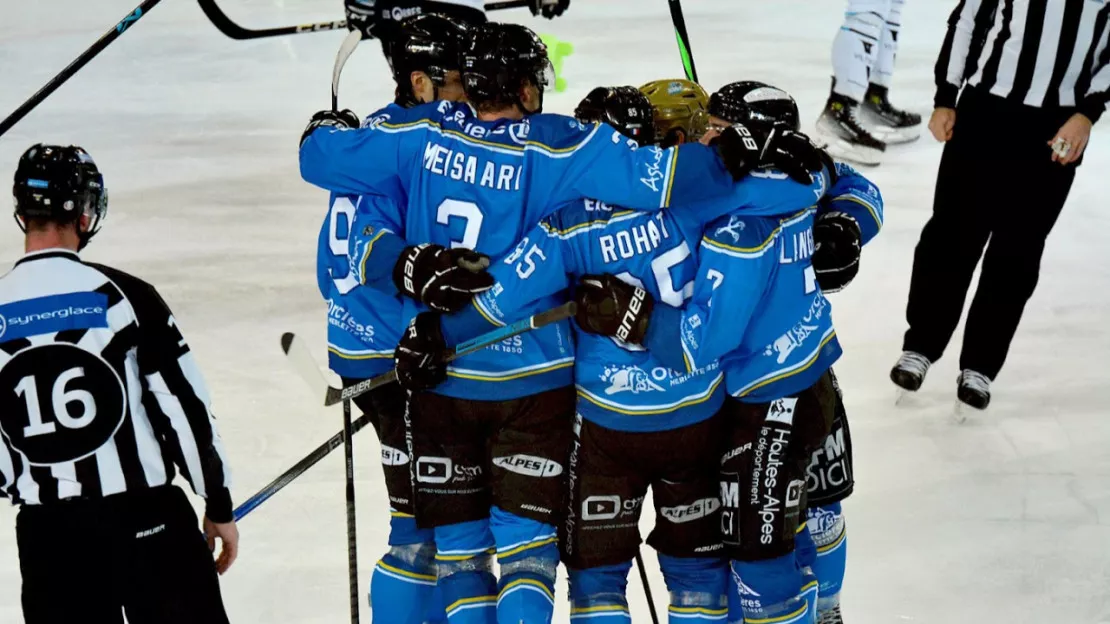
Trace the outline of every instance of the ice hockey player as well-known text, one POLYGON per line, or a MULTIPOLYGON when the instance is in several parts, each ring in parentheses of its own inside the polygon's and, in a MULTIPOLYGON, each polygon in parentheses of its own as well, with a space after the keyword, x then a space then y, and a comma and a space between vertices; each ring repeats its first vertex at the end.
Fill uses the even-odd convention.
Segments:
MULTIPOLYGON (((576 437, 569 461, 570 501, 562 532, 563 559, 570 571, 572 621, 631 622, 625 591, 628 573, 640 542, 638 520, 647 488, 651 486, 659 520, 648 542, 656 548, 671 597, 672 621, 718 621, 726 615, 727 568, 719 536, 717 449, 722 423, 715 415, 723 399, 722 377, 715 363, 691 374, 674 374, 640 347, 592 334, 576 332, 575 383, 578 391, 576 437), (659 448, 672 449, 661 462, 659 448)), ((431 357, 456 343, 556 304, 577 278, 609 270, 675 306, 688 297, 696 267, 693 253, 702 234, 698 211, 676 208, 655 212, 635 212, 593 200, 572 200, 525 235, 514 251, 490 269, 498 283, 458 314, 445 317, 427 341, 412 347, 431 357)), ((655 140, 653 103, 633 87, 601 88, 593 90, 575 110, 581 122, 608 122, 641 147, 655 140)), ((736 185, 751 210, 785 213, 812 202, 813 194, 826 184, 823 179, 806 186, 789 181, 749 177, 736 185)), ((705 129, 705 99, 691 102, 685 121, 670 113, 669 124, 694 139, 694 123, 705 129)), ((539 469, 529 457, 514 457, 520 469, 539 469)), ((399 351, 416 342, 410 335, 403 339, 399 351)))
MULTIPOLYGON (((816 560, 803 560, 803 564, 811 566, 819 582, 818 614, 822 624, 833 624, 841 621, 839 596, 846 568, 847 542, 841 502, 850 495, 854 486, 850 433, 841 390, 831 367, 829 372, 836 395, 835 411, 830 434, 812 453, 806 473, 808 497, 807 512, 808 537, 817 542, 807 551, 816 556, 816 560)), ((861 247, 872 239, 882 226, 883 206, 880 195, 873 185, 846 164, 838 163, 837 168, 842 182, 821 200, 813 230, 814 250, 812 261, 818 285, 824 294, 839 292, 853 280, 858 272, 861 247)), ((780 90, 759 82, 745 81, 726 85, 712 95, 709 108, 713 124, 720 126, 732 120, 757 119, 780 122, 794 128, 799 126, 798 108, 792 97, 780 90)))
POLYGON ((837 157, 866 165, 881 164, 886 145, 913 141, 921 135, 921 115, 896 108, 888 98, 899 36, 903 0, 847 0, 845 19, 835 38, 832 51, 833 77, 829 98, 817 122, 815 140, 827 142, 830 153, 837 157))
MULTIPOLYGON (((398 294, 360 285, 361 256, 381 233, 367 224, 370 212, 389 214, 398 212, 391 198, 383 195, 333 195, 320 233, 317 257, 318 285, 328 305, 329 368, 341 376, 345 387, 387 372, 393 368, 393 350, 403 330, 402 303, 398 294)), ((404 418, 407 395, 401 387, 393 383, 354 399, 359 409, 370 416, 382 448, 381 460, 391 512, 389 540, 390 550, 377 562, 370 585, 370 604, 375 621, 410 624, 446 622, 444 606, 435 593, 436 577, 434 536, 432 530, 416 528, 404 418)), ((395 103, 371 116, 368 122, 380 122, 396 110, 440 99, 458 101, 464 99, 459 71, 459 57, 470 30, 466 24, 440 14, 422 14, 404 21, 392 46, 392 66, 396 89, 395 103)), ((481 287, 480 278, 460 267, 452 254, 445 251, 437 256, 440 287, 429 288, 429 300, 450 309, 452 288, 462 280, 481 287)), ((470 301, 470 290, 458 301, 470 301)))
MULTIPOLYGON (((393 57, 393 46, 398 37, 403 21, 417 15, 436 13, 448 16, 456 20, 476 25, 487 21, 483 0, 344 0, 344 8, 348 29, 361 32, 364 39, 379 39, 387 60, 393 57)), ((570 0, 530 0, 529 7, 534 16, 539 15, 549 19, 562 15, 569 6, 570 0)))
POLYGON ((687 142, 689 140, 695 141, 704 134, 708 126, 708 114, 706 108, 710 96, 699 84, 685 79, 665 79, 651 82, 639 87, 652 104, 656 136, 655 143, 661 147, 666 147, 687 142))
MULTIPOLYGON (((833 214, 843 212, 872 220, 867 227, 872 236, 881 221, 881 202, 873 186, 845 165, 836 166, 840 176, 822 203, 780 220, 731 214, 709 225, 702 240, 692 297, 681 310, 643 295, 633 306, 635 292, 611 282, 583 280, 576 295, 582 316, 623 319, 630 341, 641 342, 669 367, 687 374, 719 359, 729 396, 723 408, 729 424, 728 445, 721 458, 722 535, 738 581, 739 595, 730 595, 730 621, 811 622, 817 618, 818 582, 795 554, 795 535, 805 528, 806 467, 815 448, 827 437, 837 402, 829 368, 840 353, 827 301, 821 292, 815 269, 815 234, 841 239, 840 229, 814 228, 814 213, 833 214)), ((761 83, 727 85, 710 102, 711 128, 703 140, 712 140, 717 127, 732 120, 777 115, 771 101, 794 107, 782 91, 761 83)), ((609 336, 619 328, 595 323, 587 326, 609 336)), ((843 263, 844 258, 827 258, 830 268, 843 263)))
MULTIPOLYGON (((404 193, 403 231, 394 237, 417 243, 396 251, 390 260, 371 261, 394 267, 392 284, 406 296, 406 314, 428 309, 414 304, 435 272, 424 270, 427 245, 463 246, 497 258, 511 251, 528 228, 560 203, 588 195, 649 209, 730 190, 734 180, 759 162, 755 154, 765 154, 809 180, 808 170, 819 167, 820 156, 804 138, 774 127, 726 130, 720 161, 712 149, 684 149, 680 160, 673 151, 632 150, 609 126, 586 126, 566 116, 540 114, 544 87, 553 79, 545 48, 533 32, 518 25, 490 24, 477 30, 463 59, 463 82, 470 105, 444 103, 415 107, 359 130, 339 130, 352 125, 349 113, 319 112, 302 138, 302 177, 337 193, 404 193)), ((548 327, 462 359, 447 368, 405 355, 404 345, 394 353, 400 382, 414 391, 410 404, 417 523, 435 529, 439 582, 450 622, 549 622, 558 554, 555 521, 564 501, 563 481, 556 473, 565 470, 574 413, 573 354, 566 323, 548 327), (538 473, 504 468, 520 454, 555 467, 538 473), (496 549, 501 566, 500 587, 495 586, 490 551, 496 549), (443 381, 434 392, 418 392, 443 381)), ((425 336, 436 316, 424 313, 412 319, 407 335, 425 336)), ((374 255, 387 250, 385 235, 374 244, 374 255)))
POLYGON ((28 624, 66 624, 78 622, 131 622, 137 624, 228 623, 217 578, 235 562, 239 540, 233 513, 225 453, 208 404, 208 392, 188 346, 165 302, 151 284, 111 267, 83 262, 77 254, 96 235, 108 209, 104 179, 90 155, 80 147, 36 144, 21 156, 14 179, 15 219, 25 234, 26 253, 0 281, 0 486, 0 494, 21 508, 16 518, 24 620, 28 624), (177 468, 206 502, 203 525, 208 545, 199 530, 196 514, 183 492, 172 484, 177 468), (214 566, 210 552, 218 538, 223 544, 214 566))

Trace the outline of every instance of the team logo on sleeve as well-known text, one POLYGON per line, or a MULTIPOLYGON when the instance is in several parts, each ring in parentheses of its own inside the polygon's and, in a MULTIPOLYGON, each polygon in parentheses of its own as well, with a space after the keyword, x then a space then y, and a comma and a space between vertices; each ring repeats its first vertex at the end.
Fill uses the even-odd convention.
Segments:
POLYGON ((646 148, 653 151, 654 157, 653 161, 647 164, 646 176, 641 178, 641 182, 650 189, 655 192, 659 192, 659 184, 665 177, 662 168, 663 151, 656 147, 646 148))
POLYGON ((718 237, 727 233, 732 237, 734 243, 739 243, 740 231, 744 230, 746 225, 738 216, 732 215, 729 218, 729 222, 726 226, 718 227, 713 235, 718 237))

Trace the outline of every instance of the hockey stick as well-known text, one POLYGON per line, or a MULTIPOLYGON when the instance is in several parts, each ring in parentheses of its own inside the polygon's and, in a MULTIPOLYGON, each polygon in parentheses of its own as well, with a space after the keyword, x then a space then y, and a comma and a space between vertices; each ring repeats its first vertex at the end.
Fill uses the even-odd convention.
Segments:
MULTIPOLYGON (((237 40, 245 40, 302 33, 328 31, 347 28, 347 24, 345 20, 330 21, 264 29, 247 29, 233 22, 219 7, 214 0, 198 0, 198 4, 209 19, 219 31, 230 38, 237 40)), ((484 5, 487 11, 498 10, 529 6, 529 0, 508 0, 484 5)))
MULTIPOLYGON (((237 522, 324 458, 343 443, 347 435, 345 431, 340 431, 326 441, 235 509, 234 516, 237 522)), ((456 347, 456 352, 447 357, 451 360, 517 334, 571 317, 574 313, 574 306, 572 302, 485 334, 456 347), (524 329, 505 334, 505 329, 516 328, 526 323, 524 329)), ((281 347, 293 367, 319 399, 345 392, 329 386, 304 342, 293 333, 284 333, 281 338, 281 347)), ((370 424, 370 416, 364 415, 352 421, 351 436, 370 424)), ((374 388, 396 380, 396 376, 392 372, 361 383, 365 384, 377 382, 374 388), (388 376, 388 381, 377 381, 388 376)), ((369 391, 364 389, 352 394, 349 399, 369 391)), ((360 388, 361 384, 350 388, 360 388)))
MULTIPOLYGON (((568 302, 554 308, 501 327, 455 346, 446 355, 444 361, 449 362, 506 339, 574 316, 576 309, 575 302, 568 302)), ((394 382, 397 378, 395 370, 342 389, 327 386, 324 405, 330 406, 345 400, 352 399, 387 384, 394 382)))
POLYGON ((668 0, 671 15, 681 58, 687 79, 696 82, 698 81, 697 74, 693 59, 690 41, 681 7, 681 0, 668 0))
POLYGON ((353 452, 353 430, 351 410, 351 400, 344 400, 343 405, 343 425, 345 472, 345 493, 347 536, 350 613, 351 624, 359 624, 359 604, 357 544, 353 452))
POLYGON ((338 92, 340 79, 342 71, 347 61, 355 49, 362 40, 361 35, 358 31, 351 31, 343 41, 338 52, 333 68, 333 72, 331 86, 331 96, 332 110, 338 111, 338 92))
POLYGON ((635 557, 635 561, 638 568, 649 609, 651 618, 653 624, 659 624, 659 621, 645 566, 641 554, 638 549, 635 557))
POLYGON ((111 29, 107 32, 23 104, 0 123, 0 136, 5 133, 76 73, 158 4, 162 0, 145 0, 111 29))

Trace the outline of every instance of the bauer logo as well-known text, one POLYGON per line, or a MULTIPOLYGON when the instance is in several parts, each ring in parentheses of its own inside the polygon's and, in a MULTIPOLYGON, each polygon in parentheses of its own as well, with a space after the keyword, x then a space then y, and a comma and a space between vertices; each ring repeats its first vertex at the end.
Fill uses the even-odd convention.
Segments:
POLYGON ((689 522, 707 517, 720 509, 721 503, 719 499, 714 497, 701 499, 689 505, 674 507, 661 507, 660 512, 663 517, 671 522, 676 524, 689 522))
POLYGON ((418 482, 436 484, 441 484, 446 483, 451 480, 453 465, 451 459, 440 457, 421 457, 417 459, 416 470, 416 477, 418 482))
POLYGON ((563 473, 563 466, 557 462, 540 457, 522 454, 498 457, 493 458, 493 464, 508 471, 527 476, 544 478, 558 476, 563 473))
POLYGON ((399 466, 407 464, 409 462, 409 458, 407 454, 400 450, 383 444, 381 449, 382 453, 381 461, 384 466, 399 466))

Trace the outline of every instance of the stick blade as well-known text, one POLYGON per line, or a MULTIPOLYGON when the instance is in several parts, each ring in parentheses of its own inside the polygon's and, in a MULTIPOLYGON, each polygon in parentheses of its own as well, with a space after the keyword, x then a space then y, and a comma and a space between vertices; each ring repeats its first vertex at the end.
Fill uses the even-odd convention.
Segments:
POLYGON ((291 347, 295 338, 294 334, 290 332, 286 332, 282 334, 280 341, 282 349, 284 354, 289 355, 291 347))

